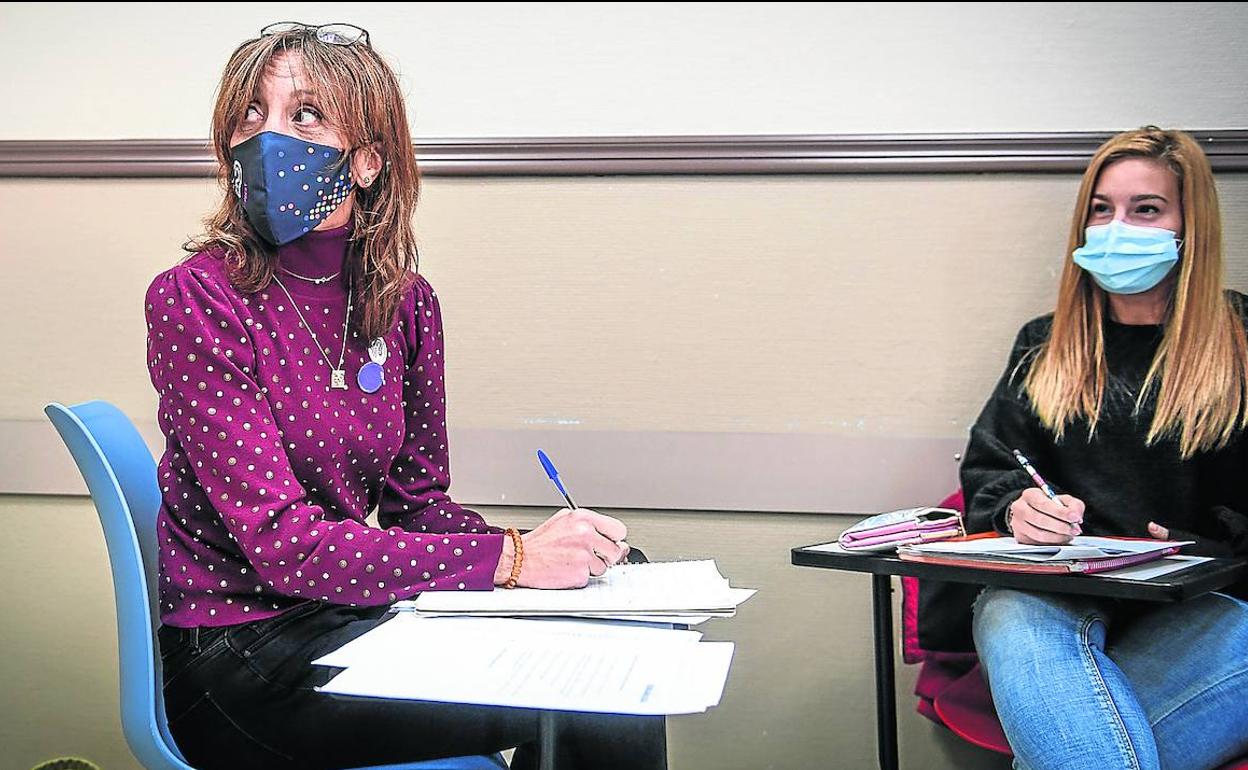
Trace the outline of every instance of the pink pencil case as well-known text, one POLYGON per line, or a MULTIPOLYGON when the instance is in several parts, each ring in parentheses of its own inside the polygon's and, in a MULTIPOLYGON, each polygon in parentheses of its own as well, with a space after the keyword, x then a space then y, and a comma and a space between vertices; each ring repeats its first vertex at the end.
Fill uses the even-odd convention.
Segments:
POLYGON ((867 518, 850 527, 839 537, 839 543, 845 550, 866 552, 893 550, 898 546, 940 540, 964 535, 964 527, 960 512, 951 509, 924 507, 899 510, 881 514, 867 518))

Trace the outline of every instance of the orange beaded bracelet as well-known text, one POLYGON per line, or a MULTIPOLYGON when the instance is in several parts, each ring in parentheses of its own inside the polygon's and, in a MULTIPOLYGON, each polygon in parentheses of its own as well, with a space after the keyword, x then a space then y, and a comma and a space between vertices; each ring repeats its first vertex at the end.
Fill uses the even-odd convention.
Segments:
POLYGON ((510 590, 517 586, 523 563, 524 554, 523 543, 520 533, 515 528, 509 528, 503 533, 511 537, 514 549, 513 563, 509 578, 501 586, 510 590))

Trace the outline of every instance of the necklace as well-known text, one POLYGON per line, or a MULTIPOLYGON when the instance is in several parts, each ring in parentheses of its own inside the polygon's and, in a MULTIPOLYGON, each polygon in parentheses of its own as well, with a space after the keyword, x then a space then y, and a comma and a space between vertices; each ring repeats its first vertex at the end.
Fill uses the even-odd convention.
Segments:
POLYGON ((337 367, 334 367, 330 360, 328 353, 323 349, 310 325, 302 315, 298 304, 280 279, 275 275, 274 280, 285 293, 295 310, 303 326, 311 336, 322 358, 331 371, 331 379, 330 388, 347 390, 344 365, 347 339, 349 331, 349 322, 353 299, 350 285, 348 285, 346 318, 344 322, 343 339, 343 344, 337 367))
POLYGON ((320 277, 308 277, 294 272, 284 267, 280 267, 282 271, 298 279, 317 285, 323 284, 339 276, 341 271, 328 276, 320 277))

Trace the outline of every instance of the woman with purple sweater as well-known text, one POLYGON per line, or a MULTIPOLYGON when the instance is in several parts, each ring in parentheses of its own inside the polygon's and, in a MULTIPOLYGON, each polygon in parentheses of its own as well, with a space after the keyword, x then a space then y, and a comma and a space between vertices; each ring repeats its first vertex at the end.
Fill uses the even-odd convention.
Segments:
MULTIPOLYGON (((333 673, 309 662, 376 626, 392 603, 431 590, 466 591, 521 586, 560 588, 581 586, 627 556, 626 529, 620 521, 585 509, 560 511, 530 533, 494 527, 450 499, 441 317, 437 295, 416 269, 412 220, 419 180, 402 97, 395 76, 358 27, 281 24, 240 45, 226 64, 211 129, 225 195, 185 261, 156 277, 147 292, 148 362, 167 445, 157 473, 164 501, 158 518, 160 633, 168 723, 181 751, 195 767, 260 768, 356 767, 518 748, 512 767, 535 766, 538 714, 528 710, 417 702, 340 698, 315 692, 333 673), (376 508, 381 529, 365 523, 376 508)), ((662 718, 571 714, 561 726, 557 760, 560 768, 666 767, 662 718)), ((472 666, 452 649, 421 649, 395 666, 472 666)))

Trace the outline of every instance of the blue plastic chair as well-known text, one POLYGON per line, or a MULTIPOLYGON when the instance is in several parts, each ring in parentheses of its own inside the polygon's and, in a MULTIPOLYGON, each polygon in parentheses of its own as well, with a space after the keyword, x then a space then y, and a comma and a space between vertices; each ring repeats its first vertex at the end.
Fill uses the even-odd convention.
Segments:
MULTIPOLYGON (((131 421, 114 406, 101 400, 68 407, 52 402, 44 410, 64 440, 86 482, 100 519, 108 550, 116 600, 120 667, 121 718, 124 735, 132 752, 147 770, 191 770, 168 732, 154 632, 158 619, 155 587, 157 570, 156 520, 161 501, 155 465, 151 453, 131 421)), ((472 756, 377 767, 372 770, 497 770, 508 767, 500 754, 491 756, 472 756)))

